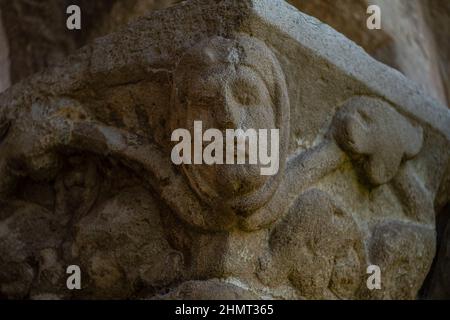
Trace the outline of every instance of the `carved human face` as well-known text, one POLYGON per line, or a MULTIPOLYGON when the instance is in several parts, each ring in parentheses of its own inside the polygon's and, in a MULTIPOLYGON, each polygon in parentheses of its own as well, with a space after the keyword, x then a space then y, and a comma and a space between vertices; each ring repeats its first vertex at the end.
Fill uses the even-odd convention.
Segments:
MULTIPOLYGON (((275 117, 271 103, 271 98, 263 80, 250 68, 243 66, 220 65, 213 70, 207 68, 193 77, 192 83, 188 85, 186 119, 186 127, 193 133, 193 121, 202 121, 204 129, 215 128, 220 130, 226 137, 226 129, 241 129, 245 131, 249 129, 275 129, 275 117)), ((199 188, 207 193, 220 193, 227 198, 233 198, 256 190, 262 186, 269 177, 260 175, 260 165, 240 164, 218 164, 214 165, 199 165, 186 167, 187 174, 197 182, 199 188)), ((245 163, 249 163, 249 159, 247 154, 245 163)), ((209 143, 205 141, 204 148, 209 143)))
MULTIPOLYGON (((279 106, 274 103, 274 81, 276 77, 263 73, 267 70, 272 70, 272 60, 246 62, 251 58, 251 52, 246 52, 245 45, 237 47, 235 42, 221 38, 215 38, 203 46, 195 49, 194 53, 179 64, 180 72, 175 75, 176 112, 173 116, 177 127, 189 129, 193 138, 194 134, 194 121, 202 121, 203 131, 212 128, 220 130, 224 139, 224 153, 225 157, 226 129, 254 130, 263 129, 280 129, 279 112, 279 106), (254 66, 260 62, 269 66, 254 66)), ((261 205, 265 203, 272 194, 274 190, 271 185, 276 183, 274 177, 261 175, 262 164, 249 164, 248 145, 246 151, 246 164, 217 164, 209 165, 205 164, 189 165, 184 165, 183 169, 191 185, 203 200, 222 203, 245 212, 249 207, 255 207, 250 202, 257 202, 261 205), (236 205, 240 202, 246 202, 246 204, 236 205), (250 200, 253 196, 257 200, 250 200)), ((204 148, 211 142, 203 142, 204 148)), ((280 157, 280 162, 285 160, 280 157)))

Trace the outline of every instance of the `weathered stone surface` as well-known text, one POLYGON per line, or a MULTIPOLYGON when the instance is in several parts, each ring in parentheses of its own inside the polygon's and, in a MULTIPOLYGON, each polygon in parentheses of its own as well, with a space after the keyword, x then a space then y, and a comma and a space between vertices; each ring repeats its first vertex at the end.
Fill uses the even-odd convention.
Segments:
MULTIPOLYGON (((434 32, 438 32, 432 22, 426 18, 427 11, 438 9, 441 13, 441 17, 450 17, 450 10, 448 1, 439 3, 420 0, 406 1, 398 1, 374 0, 373 3, 378 4, 383 12, 384 29, 394 40, 392 44, 392 48, 393 54, 391 58, 400 71, 418 83, 426 90, 444 103, 449 104, 446 94, 450 85, 447 81, 445 67, 446 59, 442 59, 441 53, 448 52, 449 48, 444 44, 440 45, 436 40, 434 36, 434 32)), ((450 26, 447 24, 445 27, 449 33, 450 26)))
POLYGON ((447 41, 450 30, 450 3, 445 0, 398 0, 394 1, 386 0, 289 0, 289 2, 303 12, 315 17, 331 26, 364 48, 367 52, 380 61, 402 72, 406 76, 420 84, 423 88, 440 100, 445 104, 449 105, 449 96, 450 84, 448 76, 450 48, 447 41), (367 9, 370 4, 379 5, 382 15, 382 30, 370 30, 366 28, 367 9))
MULTIPOLYGON (((1 0, 0 5, 5 32, 5 42, 10 46, 10 51, 14 53, 11 57, 11 70, 0 68, 0 77, 7 77, 14 83, 46 68, 53 67, 62 59, 82 46, 90 42, 96 37, 112 32, 125 25, 138 16, 144 16, 146 12, 167 7, 179 1, 171 0, 132 0, 128 1, 108 0, 50 0, 46 1, 32 0, 19 0, 15 1, 1 0), (66 25, 66 7, 74 4, 80 6, 82 17, 81 30, 67 30, 66 25)), ((0 31, 0 43, 3 43, 2 38, 0 31)))
POLYGON ((372 263, 380 267, 384 274, 385 290, 375 291, 369 294, 379 299, 415 299, 417 293, 430 269, 433 258, 435 252, 431 249, 435 247, 435 231, 429 228, 395 221, 396 222, 387 222, 376 227, 370 241, 370 258, 372 263))
POLYGON ((0 295, 10 298, 154 298, 319 299, 416 298, 431 265, 435 252, 435 202, 448 203, 449 195, 445 193, 450 155, 450 111, 397 72, 371 58, 363 50, 337 32, 280 0, 192 0, 137 20, 126 28, 98 39, 47 72, 37 74, 0 94, 0 197, 0 295), (260 165, 174 165, 171 160, 171 131, 178 127, 192 131, 192 121, 201 119, 205 126, 221 129, 280 129, 280 164, 278 174, 262 178, 258 173, 260 165), (64 269, 75 263, 83 271, 83 291, 66 291, 64 269), (365 270, 372 263, 382 268, 382 290, 367 291, 365 270))
POLYGON ((421 151, 423 140, 422 128, 415 127, 380 99, 358 97, 346 102, 337 116, 336 122, 335 137, 340 145, 357 161, 362 163, 365 174, 370 182, 375 185, 381 185, 387 183, 395 177, 403 160, 413 159, 421 151))
POLYGON ((154 298, 165 300, 238 300, 257 300, 258 296, 254 294, 246 288, 242 288, 231 283, 226 283, 216 279, 205 281, 188 281, 182 284, 165 295, 157 296, 154 298))
POLYGON ((337 207, 333 200, 325 193, 316 189, 312 189, 301 196, 293 206, 280 224, 276 226, 270 239, 271 257, 266 261, 260 276, 263 281, 273 286, 289 282, 297 289, 300 296, 307 299, 336 298, 347 299, 356 297, 364 272, 365 260, 363 239, 358 227, 350 214, 337 207))
MULTIPOLYGON (((445 0, 399 0, 395 1, 375 0, 289 0, 288 2, 295 6, 301 11, 318 18, 361 46, 370 54, 380 61, 399 70, 409 78, 420 84, 430 93, 448 105, 450 94, 449 68, 450 48, 447 44, 450 25, 450 3, 445 0), (383 15, 382 30, 369 30, 365 27, 367 17, 366 10, 371 3, 381 6, 383 15)), ((24 0, 9 1, 2 0, 0 6, 3 10, 6 32, 6 40, 14 53, 11 57, 12 63, 11 69, 0 69, 1 78, 10 79, 14 83, 44 68, 54 66, 58 60, 80 47, 89 43, 97 37, 116 31, 138 17, 144 15, 150 11, 165 8, 180 2, 182 0, 131 0, 127 1, 107 0, 90 1, 86 0, 69 1, 51 0, 45 2, 24 0), (66 16, 65 9, 70 4, 78 4, 82 9, 82 31, 67 31, 64 26, 66 16)))

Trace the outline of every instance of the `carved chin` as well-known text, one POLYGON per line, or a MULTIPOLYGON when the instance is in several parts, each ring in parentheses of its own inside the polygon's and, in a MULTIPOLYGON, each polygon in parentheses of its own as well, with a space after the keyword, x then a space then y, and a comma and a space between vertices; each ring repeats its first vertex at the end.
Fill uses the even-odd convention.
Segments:
POLYGON ((270 176, 264 176, 260 174, 260 167, 256 165, 221 165, 215 166, 199 165, 185 168, 185 172, 193 188, 202 199, 208 202, 224 201, 226 203, 237 201, 239 198, 246 197, 259 192, 269 180, 270 176))
POLYGON ((260 167, 255 165, 232 165, 230 166, 222 166, 216 169, 216 180, 220 190, 230 197, 237 197, 257 191, 262 187, 269 177, 260 175, 260 167))

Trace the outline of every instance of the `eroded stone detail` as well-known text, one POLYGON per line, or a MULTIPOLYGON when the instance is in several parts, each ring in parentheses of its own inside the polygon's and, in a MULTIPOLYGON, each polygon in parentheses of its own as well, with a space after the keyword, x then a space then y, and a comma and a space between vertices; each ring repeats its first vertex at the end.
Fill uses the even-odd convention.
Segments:
POLYGON ((370 241, 370 258, 373 263, 378 265, 384 272, 384 278, 386 290, 370 293, 378 299, 414 299, 431 266, 432 258, 435 253, 435 234, 434 230, 421 226, 395 221, 378 225, 373 231, 372 237, 370 241))
MULTIPOLYGON (((0 95, 1 118, 0 125, 0 295, 10 298, 171 298, 302 299, 415 298, 431 264, 435 249, 434 203, 448 160, 448 133, 442 131, 441 121, 419 116, 424 111, 407 100, 410 85, 385 68, 386 78, 399 87, 397 93, 372 91, 361 96, 365 73, 357 81, 352 73, 338 68, 339 61, 324 61, 319 51, 303 49, 312 43, 302 42, 294 32, 311 27, 308 22, 278 31, 276 16, 279 12, 299 18, 300 14, 282 2, 241 0, 217 2, 194 0, 147 18, 124 31, 107 37, 71 58, 72 64, 34 77, 0 95), (221 129, 280 129, 280 170, 274 177, 261 177, 252 165, 176 166, 170 160, 170 132, 175 128, 192 128, 193 120, 202 120, 206 126, 221 129), (309 69, 308 77, 330 77, 329 82, 343 82, 348 89, 333 91, 334 99, 305 91, 311 84, 288 82, 301 74, 295 59, 318 61, 316 67, 309 69), (162 20, 200 10, 223 18, 218 24, 203 24, 200 30, 190 29, 190 19, 170 23, 174 38, 161 37, 162 20), (84 291, 66 291, 64 268, 70 264, 79 264, 83 273, 84 291), (382 291, 367 291, 365 269, 375 263, 383 269, 382 291), (316 136, 310 146, 294 149, 290 140, 303 134, 316 136), (301 116, 311 124, 304 133, 294 121, 301 116), (438 150, 430 147, 435 141, 443 146, 438 150), (404 108, 391 100, 403 100, 404 108), (260 32, 252 32, 261 23, 260 32)), ((448 112, 430 104, 431 110, 450 119, 448 112)), ((354 49, 354 59, 365 59, 366 55, 354 49)), ((419 94, 415 98, 429 101, 419 94)))
POLYGON ((298 291, 301 297, 309 299, 334 298, 348 299, 356 296, 364 273, 365 259, 363 240, 359 228, 350 214, 339 208, 329 196, 323 192, 316 189, 312 189, 301 196, 290 210, 284 220, 274 229, 270 239, 270 246, 272 255, 269 267, 265 267, 261 276, 264 281, 269 281, 274 285, 281 283, 288 279, 298 291))
POLYGON ((357 161, 361 162, 368 180, 375 185, 380 185, 388 182, 396 175, 403 160, 407 160, 412 158, 418 154, 421 149, 423 141, 423 136, 422 129, 414 126, 400 115, 387 104, 379 99, 359 97, 347 101, 341 112, 337 117, 339 122, 336 127, 336 138, 341 146, 348 151, 351 156, 357 161))

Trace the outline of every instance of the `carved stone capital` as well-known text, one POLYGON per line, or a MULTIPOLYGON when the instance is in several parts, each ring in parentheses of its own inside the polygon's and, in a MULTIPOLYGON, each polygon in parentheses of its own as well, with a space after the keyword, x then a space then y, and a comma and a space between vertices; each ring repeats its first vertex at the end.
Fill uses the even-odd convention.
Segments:
POLYGON ((147 15, 119 31, 94 41, 53 69, 34 75, 0 94, 0 297, 35 298, 50 295, 62 298, 127 298, 134 297, 157 298, 314 298, 415 298, 430 268, 435 252, 435 204, 445 205, 450 199, 445 193, 450 155, 450 112, 393 69, 374 60, 359 47, 329 27, 280 0, 193 0, 147 15), (213 129, 280 129, 279 170, 275 176, 261 176, 255 165, 174 165, 171 160, 171 132, 179 127, 189 130, 196 119, 213 129), (64 265, 80 264, 90 289, 72 293, 64 289, 64 265), (382 267, 384 284, 380 293, 366 290, 366 268, 373 263, 382 267), (415 274, 404 278, 404 270, 415 274), (53 277, 38 277, 45 272, 53 277))

